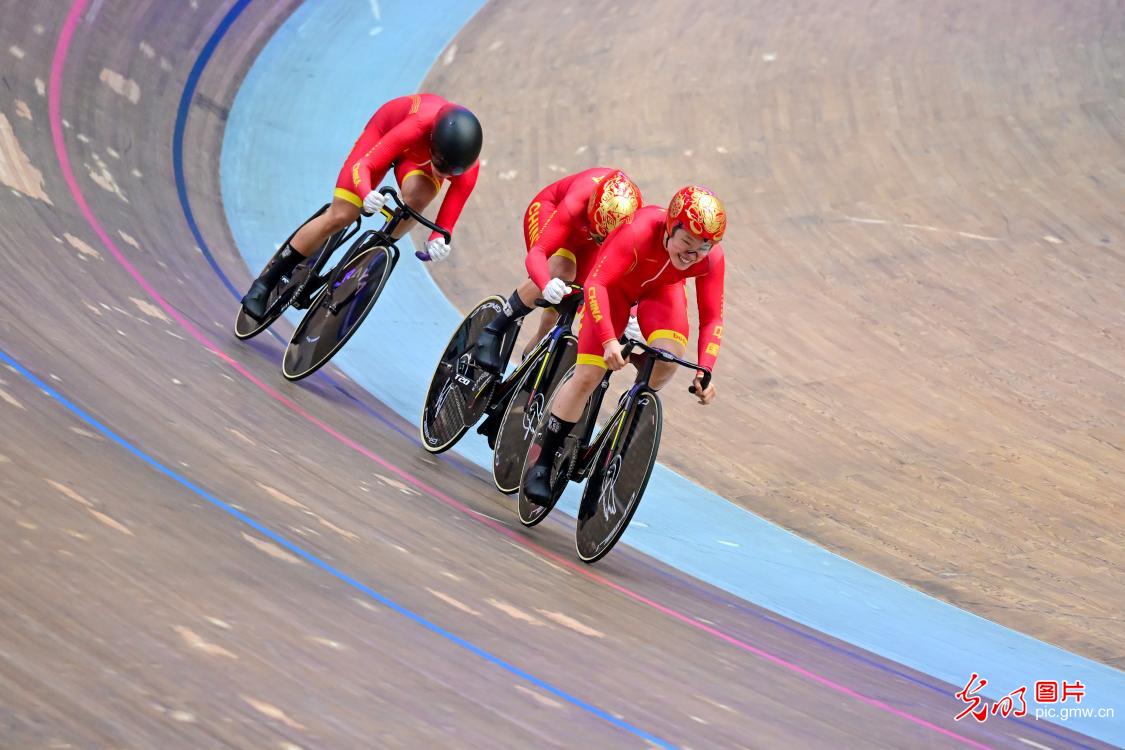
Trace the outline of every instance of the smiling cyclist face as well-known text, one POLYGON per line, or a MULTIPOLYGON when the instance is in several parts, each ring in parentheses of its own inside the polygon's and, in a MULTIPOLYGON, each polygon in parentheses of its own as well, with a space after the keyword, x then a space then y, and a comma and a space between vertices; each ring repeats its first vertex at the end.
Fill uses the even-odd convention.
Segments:
POLYGON ((712 244, 692 234, 682 226, 677 226, 671 236, 665 236, 665 246, 674 267, 679 270, 684 270, 704 259, 711 250, 712 244))

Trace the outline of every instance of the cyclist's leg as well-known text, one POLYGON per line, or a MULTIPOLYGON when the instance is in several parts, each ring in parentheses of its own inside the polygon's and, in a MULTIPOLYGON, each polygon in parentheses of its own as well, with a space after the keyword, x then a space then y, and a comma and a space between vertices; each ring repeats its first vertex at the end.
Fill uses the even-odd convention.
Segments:
MULTIPOLYGON (((534 466, 529 469, 524 483, 524 494, 530 501, 543 505, 548 504, 551 495, 550 476, 553 462, 558 451, 576 423, 580 419, 591 396, 599 385, 606 371, 602 347, 592 324, 579 326, 577 362, 573 376, 559 388, 552 400, 551 412, 547 416, 540 452, 534 466)), ((615 332, 619 335, 624 329, 628 318, 629 304, 625 299, 615 299, 610 302, 615 332)))
MULTIPOLYGON (((680 283, 659 288, 645 294, 639 302, 637 315, 639 325, 649 345, 666 350, 678 357, 683 357, 687 346, 689 326, 687 312, 685 283, 680 283)), ((679 368, 675 363, 657 362, 654 367, 650 382, 652 389, 658 390, 668 383, 679 368)))
POLYGON ((286 247, 281 248, 279 255, 289 250, 300 256, 293 265, 318 251, 329 237, 354 223, 359 218, 362 201, 356 194, 352 168, 353 164, 375 145, 381 137, 380 133, 372 128, 368 127, 362 132, 338 173, 332 200, 327 210, 301 226, 286 247))
POLYGON ((342 196, 343 191, 338 187, 329 208, 323 213, 308 222, 298 230, 289 244, 295 250, 303 257, 308 257, 319 249, 329 237, 352 224, 359 218, 361 202, 342 196))
MULTIPOLYGON (((395 166, 395 175, 399 185, 401 197, 406 204, 416 211, 420 212, 424 210, 436 196, 440 189, 441 183, 433 174, 429 163, 421 165, 407 159, 400 159, 395 166)), ((393 234, 395 239, 400 238, 416 225, 416 221, 408 220, 399 224, 393 234)))
POLYGON ((284 275, 292 272, 297 265, 322 246, 331 235, 351 224, 359 216, 359 209, 346 199, 335 196, 328 209, 302 226, 290 241, 280 248, 268 262, 242 298, 241 303, 248 314, 255 319, 261 319, 265 312, 270 292, 284 275))
MULTIPOLYGON (((558 390, 553 402, 552 415, 565 422, 574 423, 580 419, 590 396, 600 383, 607 369, 604 359, 604 348, 598 340, 598 335, 592 322, 585 320, 583 312, 583 319, 578 325, 578 341, 575 374, 558 390)), ((630 306, 627 300, 620 298, 611 298, 610 306, 614 330, 619 337, 625 327, 630 306)))
MULTIPOLYGON (((558 390, 553 402, 552 414, 561 420, 573 423, 580 419, 590 395, 601 381, 607 369, 604 359, 604 350, 592 321, 587 321, 585 309, 578 324, 578 341, 575 374, 558 390)), ((630 307, 627 299, 611 295, 609 306, 614 331, 619 336, 624 331, 630 307)))
POLYGON ((532 308, 533 304, 540 296, 540 291, 537 285, 529 277, 516 288, 515 293, 527 308, 532 308))
MULTIPOLYGON (((291 243, 298 252, 305 256, 314 254, 331 235, 347 227, 358 219, 363 204, 362 199, 355 191, 358 178, 354 171, 356 163, 367 153, 377 145, 382 136, 381 132, 372 125, 379 113, 377 112, 353 145, 338 174, 332 202, 327 212, 308 223, 298 231, 291 243)), ((378 184, 384 177, 380 175, 372 175, 372 184, 378 184)))
POLYGON ((579 420, 590 396, 600 383, 606 371, 604 361, 600 364, 594 364, 591 359, 582 359, 596 356, 601 359, 599 355, 580 355, 578 363, 575 368, 575 373, 557 392, 552 409, 552 415, 566 422, 573 424, 579 420))
POLYGON ((552 493, 551 473, 557 454, 582 414, 589 399, 598 386, 606 371, 604 360, 600 366, 589 361, 583 362, 581 353, 573 375, 561 386, 552 399, 552 407, 542 431, 540 451, 535 463, 528 469, 524 482, 524 495, 532 502, 541 505, 549 504, 552 493))

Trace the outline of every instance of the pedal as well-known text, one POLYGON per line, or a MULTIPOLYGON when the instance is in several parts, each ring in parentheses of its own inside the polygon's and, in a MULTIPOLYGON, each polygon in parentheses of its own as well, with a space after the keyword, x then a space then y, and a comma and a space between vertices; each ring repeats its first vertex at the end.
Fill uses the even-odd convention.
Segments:
POLYGON ((297 291, 296 298, 292 306, 298 309, 307 309, 311 306, 317 295, 327 280, 327 276, 316 276, 314 277, 310 275, 305 278, 297 291))
POLYGON ((578 446, 579 440, 578 436, 572 434, 566 438, 556 460, 555 467, 558 478, 570 481, 573 467, 575 466, 579 448, 578 446))

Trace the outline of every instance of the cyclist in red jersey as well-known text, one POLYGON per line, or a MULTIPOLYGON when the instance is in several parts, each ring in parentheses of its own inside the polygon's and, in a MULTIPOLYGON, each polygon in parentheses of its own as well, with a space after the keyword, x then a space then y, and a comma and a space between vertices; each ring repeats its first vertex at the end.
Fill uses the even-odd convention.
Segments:
MULTIPOLYGON (((320 247, 331 235, 353 223, 363 211, 371 215, 383 208, 386 198, 375 189, 393 166, 403 201, 416 210, 423 210, 437 194, 444 180, 451 183, 435 221, 451 232, 476 182, 479 169, 477 161, 483 141, 481 125, 473 113, 434 94, 418 94, 392 99, 377 110, 354 145, 338 176, 332 202, 327 210, 301 227, 290 241, 276 253, 242 299, 242 303, 249 316, 260 319, 264 312, 269 293, 279 279, 320 247)), ((435 231, 425 246, 430 260, 439 261, 448 256, 451 248, 435 231)), ((395 236, 401 237, 414 222, 405 222, 396 229, 395 236)))
MULTIPOLYGON (((549 502, 551 466, 557 452, 579 418, 606 369, 619 370, 626 364, 619 339, 625 330, 631 305, 638 304, 638 318, 642 331, 647 331, 652 344, 683 357, 687 336, 676 336, 678 326, 686 333, 685 279, 695 278, 700 324, 697 358, 701 367, 713 371, 722 339, 725 260, 720 242, 726 230, 726 215, 720 200, 706 188, 689 186, 677 191, 667 210, 654 206, 642 207, 606 241, 586 282, 586 301, 579 333, 578 357, 574 375, 557 391, 547 422, 539 458, 528 473, 524 490, 528 500, 542 504, 549 502)), ((659 362, 651 380, 655 389, 667 383, 676 366, 659 362)), ((695 377, 696 394, 702 404, 710 404, 715 396, 714 383, 702 390, 701 371, 695 377)))
MULTIPOLYGON (((594 262, 600 245, 606 236, 640 207, 642 199, 639 189, 625 173, 617 169, 595 167, 563 178, 542 189, 527 208, 523 224, 524 238, 527 249, 526 266, 529 278, 511 294, 503 312, 490 322, 479 339, 475 357, 478 365, 493 372, 501 370, 500 347, 504 334, 514 322, 531 312, 534 301, 540 296, 555 305, 569 292, 569 282, 583 283, 594 262)), ((530 345, 546 334, 557 318, 557 312, 545 311, 540 323, 539 333, 530 345)))

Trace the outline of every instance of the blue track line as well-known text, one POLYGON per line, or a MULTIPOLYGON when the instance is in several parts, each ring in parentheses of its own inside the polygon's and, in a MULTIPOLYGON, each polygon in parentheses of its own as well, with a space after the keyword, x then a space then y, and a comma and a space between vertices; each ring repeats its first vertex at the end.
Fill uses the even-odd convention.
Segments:
POLYGON ((173 136, 173 164, 176 187, 187 223, 199 247, 212 269, 230 292, 238 299, 241 295, 219 265, 204 240, 188 201, 186 181, 183 162, 184 134, 192 100, 202 73, 214 52, 230 27, 249 5, 252 0, 239 0, 231 8, 216 28, 200 52, 187 78, 177 112, 173 136))
POLYGON ((209 492, 141 450, 67 398, 1 349, 0 360, 94 429, 158 472, 167 476, 219 509, 295 555, 420 626, 466 650, 486 661, 616 727, 663 748, 675 748, 672 744, 629 723, 557 687, 502 659, 416 613, 321 559, 209 492))

